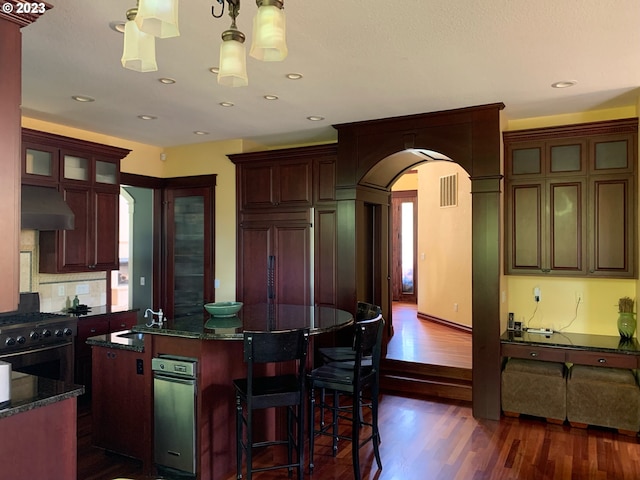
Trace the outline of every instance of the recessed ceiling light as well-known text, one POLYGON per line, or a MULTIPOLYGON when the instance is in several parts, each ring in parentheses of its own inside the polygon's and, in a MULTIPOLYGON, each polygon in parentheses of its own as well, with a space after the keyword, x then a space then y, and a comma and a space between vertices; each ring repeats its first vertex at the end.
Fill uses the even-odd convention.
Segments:
POLYGON ((268 94, 263 96, 263 98, 267 100, 277 100, 280 98, 277 95, 268 94))
POLYGON ((85 103, 89 102, 93 102, 96 100, 93 98, 88 96, 80 95, 73 95, 75 96, 70 97, 76 101, 85 103))
POLYGON ((296 73, 290 73, 286 75, 286 78, 293 80, 298 80, 302 78, 303 76, 302 74, 296 73))
POLYGON ((210 132, 202 131, 194 131, 193 133, 197 135, 208 135, 209 133, 210 132))
POLYGON ((311 121, 321 121, 325 119, 326 118, 322 116, 312 115, 313 116, 308 116, 307 119, 311 121))
POLYGON ((209 68, 210 69, 208 70, 212 73, 217 75, 219 72, 219 67, 213 67, 209 68))
POLYGON ((559 81, 552 84, 551 83, 552 88, 566 88, 571 87, 577 84, 577 81, 573 80, 570 80, 566 81, 559 81))
POLYGON ((156 116, 148 115, 138 115, 138 118, 144 120, 154 120, 158 118, 156 116))
POLYGON ((163 84, 169 85, 170 84, 175 84, 176 82, 174 79, 170 78, 162 77, 164 78, 159 78, 158 81, 163 84))
POLYGON ((234 103, 230 102, 220 102, 219 105, 223 107, 233 107, 234 105, 234 103))
POLYGON ((109 23, 109 27, 113 30, 119 33, 124 33, 125 23, 126 22, 120 21, 113 21, 109 23))

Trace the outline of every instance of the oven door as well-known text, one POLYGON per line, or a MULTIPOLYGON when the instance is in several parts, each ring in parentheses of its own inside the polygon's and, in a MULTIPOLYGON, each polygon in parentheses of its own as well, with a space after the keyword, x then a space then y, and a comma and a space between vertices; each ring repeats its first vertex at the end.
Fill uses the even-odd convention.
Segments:
POLYGON ((74 370, 73 361, 73 341, 62 343, 57 343, 52 345, 48 345, 33 349, 3 354, 0 354, 0 360, 11 363, 13 370, 37 376, 63 381, 73 385, 73 374, 74 370))

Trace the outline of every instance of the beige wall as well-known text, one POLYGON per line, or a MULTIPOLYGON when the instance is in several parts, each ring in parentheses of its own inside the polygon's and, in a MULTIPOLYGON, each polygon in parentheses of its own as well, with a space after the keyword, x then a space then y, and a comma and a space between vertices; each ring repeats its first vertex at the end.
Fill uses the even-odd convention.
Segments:
POLYGON ((470 181, 467 173, 456 163, 444 161, 431 161, 418 166, 418 182, 419 186, 418 205, 418 312, 465 326, 472 326, 471 283, 471 205, 470 181), (457 173, 458 183, 458 206, 440 208, 440 177, 457 173))

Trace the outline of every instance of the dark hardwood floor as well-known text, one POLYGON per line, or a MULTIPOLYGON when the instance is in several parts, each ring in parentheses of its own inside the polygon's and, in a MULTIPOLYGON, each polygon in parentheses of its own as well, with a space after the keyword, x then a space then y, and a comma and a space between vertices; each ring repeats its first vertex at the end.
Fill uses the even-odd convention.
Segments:
MULTIPOLYGON (((380 402, 380 416, 382 471, 377 470, 370 443, 360 453, 363 479, 374 480, 580 480, 640 480, 640 442, 638 438, 621 435, 612 430, 596 428, 581 429, 568 426, 547 424, 544 420, 530 417, 511 418, 503 417, 499 422, 473 419, 469 402, 456 400, 420 399, 383 393, 380 402)), ((139 462, 104 452, 91 446, 91 418, 89 408, 80 410, 78 432, 78 480, 112 480, 118 478, 145 480, 156 478, 142 476, 139 462)), ((394 309, 395 340, 398 345, 388 346, 395 356, 400 345, 411 345, 411 355, 441 351, 449 363, 460 366, 457 362, 470 362, 470 346, 461 345, 460 339, 454 339, 448 328, 418 320, 413 324, 398 319, 394 309), (399 330, 407 332, 417 328, 425 338, 399 341, 399 330)), ((318 438, 316 449, 314 474, 305 473, 305 478, 320 480, 352 480, 351 448, 348 442, 342 442, 336 457, 331 456, 330 438, 318 438)), ((288 478, 286 471, 273 471, 254 475, 255 480, 271 480, 288 478)), ((257 463, 268 463, 283 453, 269 451, 256 454, 257 463)), ((235 473, 229 472, 228 480, 235 480, 235 473)))

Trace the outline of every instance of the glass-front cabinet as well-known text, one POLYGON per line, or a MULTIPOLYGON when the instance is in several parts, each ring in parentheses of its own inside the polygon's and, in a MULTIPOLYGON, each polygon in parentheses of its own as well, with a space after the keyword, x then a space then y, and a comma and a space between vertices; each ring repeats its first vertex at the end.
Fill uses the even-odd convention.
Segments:
POLYGON ((212 185, 201 187, 169 188, 164 190, 165 226, 164 243, 166 251, 164 270, 167 272, 163 296, 166 302, 164 309, 169 321, 179 322, 192 318, 204 319, 206 315, 203 304, 214 301, 213 234, 213 202, 214 194, 212 185))

